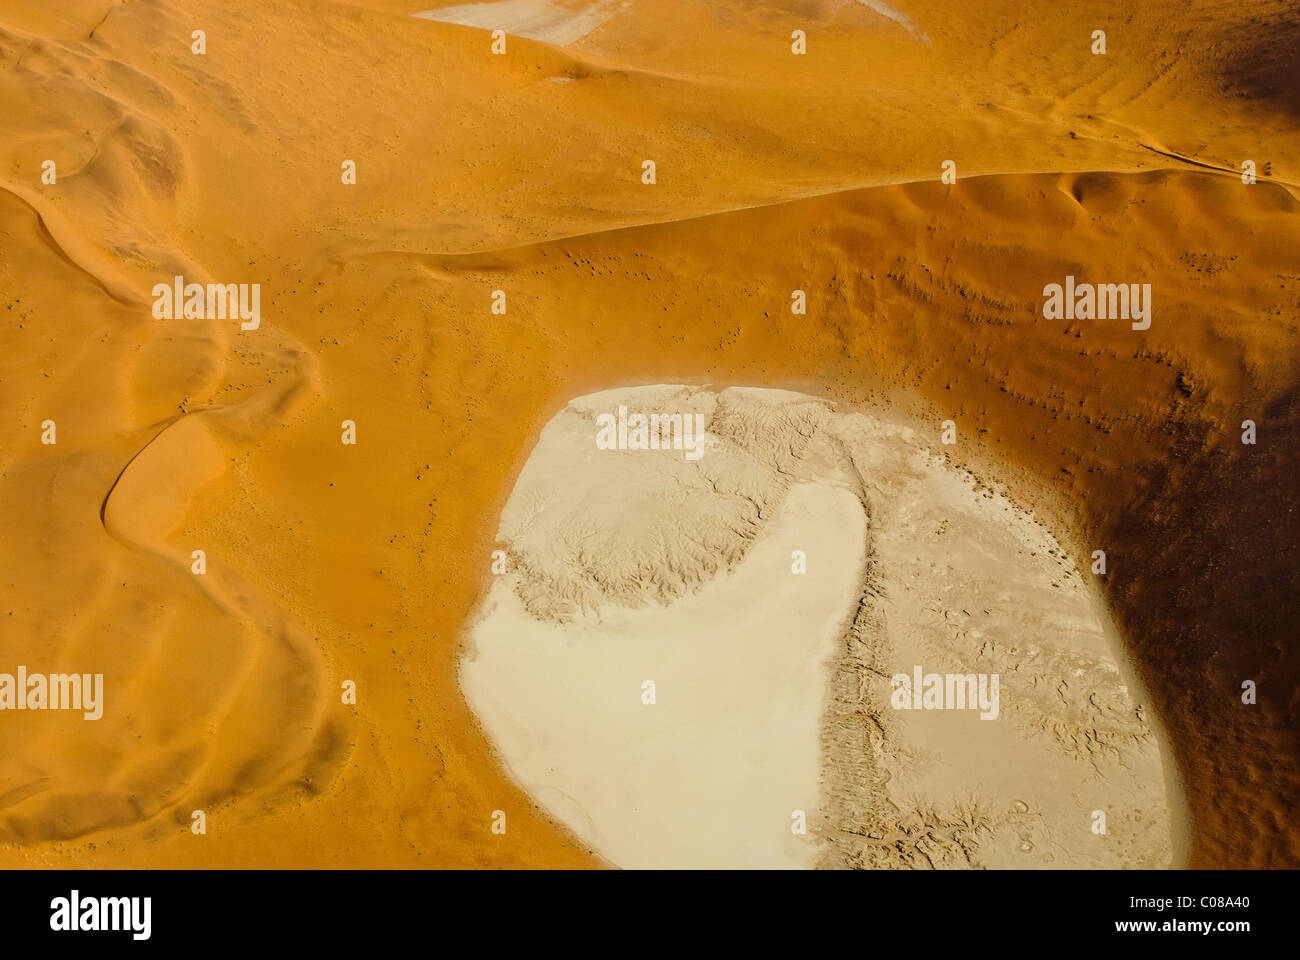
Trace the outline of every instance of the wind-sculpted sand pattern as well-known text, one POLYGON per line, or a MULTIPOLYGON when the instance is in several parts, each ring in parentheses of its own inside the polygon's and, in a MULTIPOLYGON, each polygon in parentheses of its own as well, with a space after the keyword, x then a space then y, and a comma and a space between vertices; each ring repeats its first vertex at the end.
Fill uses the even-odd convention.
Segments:
MULTIPOLYGON (((324 695, 328 672, 318 645, 254 579, 214 556, 204 576, 192 576, 193 556, 175 545, 173 534, 195 522, 195 499, 270 433, 314 389, 314 358, 280 335, 280 380, 269 382, 237 403, 203 405, 202 396, 186 398, 186 412, 134 431, 139 450, 123 449, 121 471, 112 475, 112 459, 81 438, 64 438, 73 451, 6 473, 7 490, 42 489, 45 508, 26 512, 21 495, 7 496, 6 523, 12 537, 62 545, 44 557, 30 557, 24 576, 67 604, 65 616, 42 631, 49 641, 22 651, 26 658, 104 674, 114 702, 106 718, 90 726, 52 722, 36 713, 10 721, 0 731, 6 763, 0 799, 0 840, 30 843, 69 839, 142 822, 188 832, 192 810, 216 811, 235 799, 273 796, 289 787, 310 793, 326 783, 348 751, 345 719, 324 695), (94 499, 101 501, 93 526, 88 518, 94 499)), ((145 340, 133 373, 145 382, 126 390, 146 394, 161 380, 195 382, 189 371, 177 368, 168 341, 184 337, 198 368, 210 365, 217 381, 225 376, 220 352, 193 349, 207 341, 208 331, 196 321, 188 334, 161 325, 145 340)))
MULTIPOLYGON (((8 29, 1 33, 11 92, 34 82, 48 131, 64 130, 61 141, 44 136, 43 149, 87 156, 63 174, 69 190, 52 198, 13 180, 3 183, 4 231, 13 239, 34 219, 43 242, 36 262, 39 275, 73 291, 86 280, 113 303, 95 312, 122 318, 130 334, 102 351, 85 349, 60 399, 45 392, 24 399, 27 408, 88 400, 100 425, 65 420, 63 446, 5 473, 5 518, 11 544, 48 543, 46 555, 27 555, 15 595, 45 596, 41 609, 59 612, 34 626, 25 643, 6 645, 6 654, 103 675, 113 703, 105 718, 91 725, 52 721, 36 713, 14 718, 0 728, 5 764, 0 785, 0 840, 36 844, 144 824, 154 836, 165 830, 189 832, 192 811, 216 812, 235 799, 270 798, 290 787, 310 793, 326 783, 348 750, 344 716, 323 695, 328 672, 319 646, 257 581, 214 555, 210 572, 193 577, 191 551, 180 547, 173 535, 200 522, 194 502, 271 434, 318 388, 317 360, 289 335, 273 330, 232 365, 230 330, 217 317, 158 318, 137 282, 142 273, 161 270, 207 280, 207 273, 158 229, 149 228, 187 186, 185 151, 155 115, 175 108, 175 99, 151 77, 102 55, 93 44, 47 42, 8 29), (265 369, 264 383, 231 403, 220 396, 240 365, 265 369), (115 372, 100 398, 77 397, 92 362, 115 372), (88 144, 72 129, 74 121, 104 131, 88 144), (105 428, 120 431, 105 445, 105 428), (172 396, 170 416, 159 400, 172 396), (32 489, 44 494, 33 510, 32 489)), ((106 343, 94 313, 66 321, 61 333, 77 343, 106 343)), ((219 501, 206 509, 228 511, 219 501)))
MULTIPOLYGON (((622 862, 851 867, 1300 866, 1296 616, 1300 423, 1300 29, 1289 0, 1140 4, 1116 18, 1113 3, 779 2, 772 0, 508 0, 503 38, 492 35, 493 4, 417 1, 0 0, 0 668, 104 674, 103 714, 0 710, 0 866, 331 866, 590 867, 622 862), (474 639, 497 607, 555 655, 527 661, 539 677, 586 643, 610 672, 640 650, 663 656, 659 703, 642 707, 640 663, 589 705, 614 717, 593 739, 626 736, 700 776, 609 828, 625 798, 584 774, 581 726, 524 744, 498 711, 530 701, 559 724, 587 674, 572 662, 544 700, 467 705, 509 667, 508 646, 474 639), (661 463, 594 446, 592 397, 640 384, 706 415, 713 455, 661 463), (912 667, 1001 677, 999 718, 949 726, 890 700, 912 667), (1140 316, 1075 317, 1046 309, 1048 287, 1075 283, 1147 290, 1140 316), (159 300, 176 280, 239 292, 222 314, 159 300), (733 799, 687 816, 693 789, 728 799, 743 784, 770 789, 771 809, 733 799), (562 744, 564 777, 513 760, 562 744), (677 810, 680 846, 651 842, 677 810), (808 579, 790 574, 792 550, 808 551, 808 579), (790 834, 794 808, 808 814, 808 833, 790 834), (709 683, 723 696, 692 715, 709 683)), ((627 794, 657 795, 629 768, 627 794)))

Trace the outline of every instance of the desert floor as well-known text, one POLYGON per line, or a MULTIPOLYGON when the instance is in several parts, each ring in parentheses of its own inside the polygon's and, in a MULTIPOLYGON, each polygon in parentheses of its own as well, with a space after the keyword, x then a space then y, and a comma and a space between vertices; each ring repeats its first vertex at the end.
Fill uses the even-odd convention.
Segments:
POLYGON ((653 385, 577 397, 543 428, 502 512, 493 584, 467 631, 461 679, 466 698, 512 776, 534 800, 619 867, 791 868, 1167 868, 1186 859, 1186 812, 1167 741, 1094 585, 1042 523, 944 457, 928 423, 913 427, 786 390, 653 385), (663 444, 663 428, 620 447, 615 411, 684 410, 681 443, 663 444), (602 416, 610 418, 603 446, 592 443, 602 416))

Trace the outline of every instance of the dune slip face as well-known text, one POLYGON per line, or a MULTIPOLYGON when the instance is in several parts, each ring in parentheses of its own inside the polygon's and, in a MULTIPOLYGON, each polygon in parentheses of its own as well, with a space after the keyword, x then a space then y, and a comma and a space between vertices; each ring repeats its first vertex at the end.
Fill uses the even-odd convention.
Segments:
POLYGON ((1300 27, 1291 0, 1158 0, 1118 12, 1109 0, 968 5, 932 0, 412 0, 0 0, 0 867, 367 867, 1292 868, 1300 865, 1300 647, 1295 642, 1300 561, 1300 27))

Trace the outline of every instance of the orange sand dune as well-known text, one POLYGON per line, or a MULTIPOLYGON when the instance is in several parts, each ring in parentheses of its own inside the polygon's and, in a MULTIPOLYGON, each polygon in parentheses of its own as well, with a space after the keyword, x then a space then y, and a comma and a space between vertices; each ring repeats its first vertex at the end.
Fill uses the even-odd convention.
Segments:
POLYGON ((539 428, 572 396, 630 383, 770 384, 853 403, 890 402, 924 422, 957 421, 955 459, 1023 499, 1045 482, 1054 502, 1030 504, 1081 557, 1104 547, 1111 567, 1102 585, 1171 738, 1190 809, 1185 852, 1192 866, 1300 866, 1294 628, 1300 288, 1300 65, 1289 3, 1156 3, 1118 15, 1109 4, 895 2, 928 41, 863 4, 634 0, 566 49, 516 36, 494 57, 486 30, 413 17, 437 4, 154 0, 0 1, 0 586, 0 667, 104 672, 108 701, 100 722, 50 712, 0 715, 0 865, 304 865, 583 866, 599 861, 535 808, 504 772, 457 689, 456 658, 466 619, 487 586, 497 515, 539 428), (1065 277, 1153 284, 1153 325, 1042 319, 1042 287, 1065 277), (261 321, 154 318, 151 289, 178 274, 199 283, 261 284, 261 321), (808 291, 808 315, 790 314, 792 290, 808 291), (807 31, 808 55, 790 54, 791 30, 807 31), (1238 442, 1243 419, 1258 423, 1258 445, 1238 442), (1108 54, 1089 53, 1093 29, 1107 30, 1108 54), (1244 679, 1257 681, 1259 704, 1240 703, 1244 679), (344 419, 356 422, 357 445, 339 443, 344 419), (958 183, 938 182, 943 161, 956 161, 958 183), (508 813, 507 834, 489 831, 494 809, 508 813), (494 289, 508 295, 506 316, 489 311, 494 289), (193 810, 207 811, 207 834, 190 832, 193 810), (1241 183, 1242 161, 1257 163, 1259 183, 1241 183), (191 573, 193 550, 206 551, 207 574, 191 573), (656 161, 657 183, 641 183, 642 161, 656 161), (343 161, 356 161, 356 185, 340 182, 343 161), (207 53, 191 53, 192 31, 205 30, 207 53))

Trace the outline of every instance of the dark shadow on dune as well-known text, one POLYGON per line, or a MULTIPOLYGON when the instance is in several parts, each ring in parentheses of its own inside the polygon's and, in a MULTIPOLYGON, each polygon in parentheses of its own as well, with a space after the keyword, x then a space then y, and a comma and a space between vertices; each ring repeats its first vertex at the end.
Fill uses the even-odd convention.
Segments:
POLYGON ((1271 103, 1294 118, 1300 118, 1300 12, 1288 11, 1276 17, 1253 16, 1235 31, 1222 73, 1228 92, 1238 98, 1258 102, 1262 105, 1271 103))
POLYGON ((1300 796, 1300 738, 1297 725, 1300 650, 1294 642, 1300 587, 1300 491, 1293 479, 1300 470, 1300 391, 1293 389, 1268 405, 1261 420, 1269 434, 1257 447, 1239 444, 1234 431, 1223 444, 1207 452, 1205 436, 1186 429, 1179 444, 1183 449, 1152 486, 1153 495, 1136 500, 1106 534, 1142 573, 1126 582, 1110 582, 1109 598, 1138 658, 1139 670, 1168 729, 1196 818, 1191 859, 1192 868, 1222 868, 1224 848, 1234 851, 1232 867, 1295 868, 1300 858, 1288 797, 1300 796), (1252 680, 1260 693, 1255 704, 1242 703, 1243 681, 1252 680))

